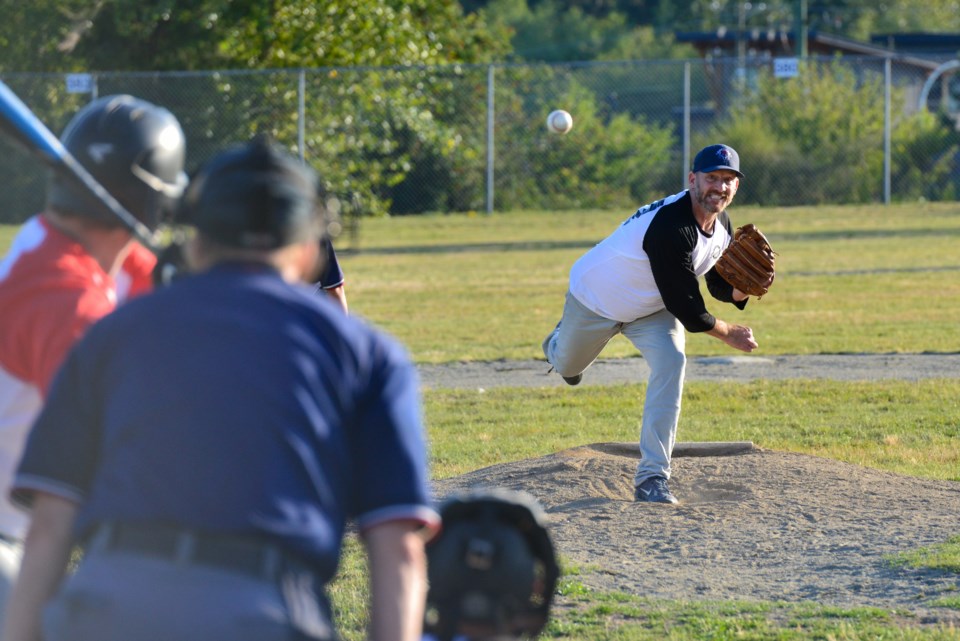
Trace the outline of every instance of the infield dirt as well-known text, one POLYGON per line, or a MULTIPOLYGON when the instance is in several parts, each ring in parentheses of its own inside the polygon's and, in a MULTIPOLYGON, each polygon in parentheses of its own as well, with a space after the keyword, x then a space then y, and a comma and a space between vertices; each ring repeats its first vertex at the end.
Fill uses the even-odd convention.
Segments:
MULTIPOLYGON (((620 591, 652 599, 708 600, 807 601, 846 608, 874 606, 923 623, 946 622, 960 625, 960 611, 936 606, 937 598, 956 595, 960 579, 956 574, 907 568, 890 562, 891 555, 943 542, 960 534, 960 482, 917 479, 807 455, 757 449, 739 455, 695 457, 674 456, 671 488, 681 501, 679 507, 634 503, 632 479, 636 458, 635 444, 595 443, 537 458, 493 466, 434 483, 439 497, 477 487, 502 487, 529 492, 540 501, 548 513, 552 534, 563 559, 582 568, 578 580, 591 589, 620 591)), ((834 378, 850 380, 897 378, 960 377, 960 354, 920 354, 912 355, 842 355, 798 357, 691 359, 687 380, 749 380, 753 378, 834 378)), ((469 363, 420 367, 424 387, 483 387, 563 384, 555 373, 547 376, 544 361, 469 363)), ((583 385, 645 380, 643 359, 618 361, 599 361, 587 371, 583 385)))

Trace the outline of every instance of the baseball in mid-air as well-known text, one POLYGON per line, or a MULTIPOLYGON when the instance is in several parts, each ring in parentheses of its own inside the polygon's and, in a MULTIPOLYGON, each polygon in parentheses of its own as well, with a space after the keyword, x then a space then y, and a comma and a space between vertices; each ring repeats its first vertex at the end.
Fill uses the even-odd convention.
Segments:
POLYGON ((570 131, 573 125, 573 120, 571 114, 564 110, 554 110, 548 115, 546 124, 549 131, 558 134, 565 134, 570 131))

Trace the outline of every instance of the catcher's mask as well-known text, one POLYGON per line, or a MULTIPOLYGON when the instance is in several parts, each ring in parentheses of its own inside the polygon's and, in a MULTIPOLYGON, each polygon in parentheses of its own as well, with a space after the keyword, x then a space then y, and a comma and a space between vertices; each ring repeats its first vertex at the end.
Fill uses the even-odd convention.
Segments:
POLYGON ((539 504, 528 494, 504 490, 489 490, 450 498, 441 507, 442 531, 427 547, 429 588, 424 630, 443 641, 462 636, 473 641, 487 641, 536 637, 546 625, 555 587, 560 573, 553 545, 546 527, 546 516, 539 504))
MULTIPOLYGON (((130 95, 111 95, 94 100, 78 112, 66 127, 61 138, 65 147, 93 177, 137 219, 153 230, 171 214, 188 181, 183 170, 186 150, 184 134, 177 119, 168 110, 130 95)), ((61 212, 94 219, 105 225, 120 227, 123 223, 103 204, 80 188, 76 182, 58 172, 51 172, 47 205, 61 212)))

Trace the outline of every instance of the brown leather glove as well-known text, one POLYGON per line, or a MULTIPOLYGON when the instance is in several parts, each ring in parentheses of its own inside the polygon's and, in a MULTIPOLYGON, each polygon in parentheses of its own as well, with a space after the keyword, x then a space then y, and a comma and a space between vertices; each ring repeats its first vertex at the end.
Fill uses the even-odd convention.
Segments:
POLYGON ((732 241, 724 251, 715 265, 716 271, 737 290, 752 296, 761 297, 767 293, 775 275, 775 253, 767 239, 754 224, 747 224, 736 230, 732 241))

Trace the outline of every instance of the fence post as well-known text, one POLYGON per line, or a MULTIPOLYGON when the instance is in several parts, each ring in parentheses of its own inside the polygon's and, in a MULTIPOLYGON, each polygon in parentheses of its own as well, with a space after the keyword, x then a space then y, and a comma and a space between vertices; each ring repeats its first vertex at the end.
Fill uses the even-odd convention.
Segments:
POLYGON ((892 62, 890 56, 885 59, 884 106, 884 204, 890 204, 891 199, 891 108, 892 62))
POLYGON ((487 118, 486 129, 487 151, 486 184, 486 210, 487 214, 492 214, 494 207, 494 129, 494 109, 495 105, 494 94, 494 75, 495 65, 488 65, 487 82, 487 118))
POLYGON ((302 163, 305 162, 305 154, 304 150, 305 146, 305 70, 301 68, 299 72, 298 81, 298 142, 299 158, 302 163))
POLYGON ((691 165, 690 152, 690 138, 691 116, 691 63, 687 60, 684 64, 683 87, 683 163, 681 170, 681 187, 685 188, 687 184, 687 173, 688 169, 691 165))

